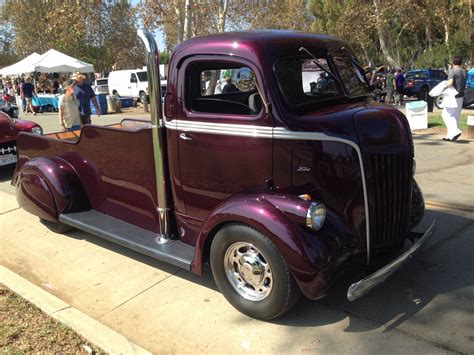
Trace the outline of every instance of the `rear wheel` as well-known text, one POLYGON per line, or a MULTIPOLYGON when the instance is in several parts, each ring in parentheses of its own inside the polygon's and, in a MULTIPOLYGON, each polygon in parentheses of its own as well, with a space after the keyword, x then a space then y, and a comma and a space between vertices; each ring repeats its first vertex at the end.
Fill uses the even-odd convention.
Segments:
POLYGON ((74 229, 74 228, 61 222, 54 222, 43 219, 40 219, 41 223, 44 224, 47 228, 56 233, 62 234, 74 229))
POLYGON ((142 103, 146 103, 144 102, 147 101, 147 97, 146 93, 142 91, 142 92, 139 93, 139 98, 142 103))
POLYGON ((254 229, 244 225, 235 224, 224 227, 216 235, 211 246, 211 267, 217 285, 224 296, 236 309, 245 314, 255 318, 267 320, 275 318, 285 313, 296 303, 300 295, 300 291, 284 260, 275 246, 269 239, 254 229))

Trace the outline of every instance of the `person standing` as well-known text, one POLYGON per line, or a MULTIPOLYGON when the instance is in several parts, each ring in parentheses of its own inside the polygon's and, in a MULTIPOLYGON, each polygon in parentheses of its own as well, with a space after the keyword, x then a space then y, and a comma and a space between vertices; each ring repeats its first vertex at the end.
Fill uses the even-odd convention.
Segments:
POLYGON ((392 99, 395 89, 395 78, 394 73, 395 75, 395 70, 393 69, 387 74, 386 79, 386 91, 385 104, 390 104, 390 102, 392 99))
POLYGON ((458 128, 461 112, 463 105, 464 92, 467 76, 466 72, 462 67, 462 58, 459 56, 453 56, 453 67, 449 71, 447 83, 444 89, 453 88, 458 92, 455 96, 456 102, 456 107, 448 108, 444 106, 442 113, 442 117, 447 129, 446 137, 443 140, 455 142, 461 135, 462 131, 458 128))
POLYGON ((77 99, 74 95, 74 90, 75 82, 69 85, 65 85, 66 89, 64 90, 64 94, 60 95, 58 100, 59 118, 59 123, 61 127, 62 131, 72 131, 77 130, 81 128, 81 120, 78 105, 77 99))
POLYGON ((397 73, 395 76, 395 87, 398 98, 398 105, 403 105, 404 94, 406 83, 406 81, 401 69, 398 69, 397 73))
POLYGON ((37 96, 36 93, 34 85, 31 82, 31 77, 27 77, 24 84, 23 83, 22 88, 23 96, 26 102, 25 114, 28 114, 28 108, 34 114, 32 115, 37 115, 33 108, 32 101, 33 96, 37 96))
POLYGON ((227 93, 235 92, 239 91, 237 87, 232 83, 232 78, 229 76, 228 75, 225 79, 226 84, 224 86, 222 90, 223 95, 225 93, 227 93))
POLYGON ((72 77, 76 84, 74 87, 74 95, 77 100, 80 114, 81 124, 83 125, 91 123, 91 114, 90 101, 92 100, 98 116, 100 116, 100 108, 97 101, 96 96, 93 90, 90 85, 85 82, 85 76, 79 73, 75 73, 72 77))

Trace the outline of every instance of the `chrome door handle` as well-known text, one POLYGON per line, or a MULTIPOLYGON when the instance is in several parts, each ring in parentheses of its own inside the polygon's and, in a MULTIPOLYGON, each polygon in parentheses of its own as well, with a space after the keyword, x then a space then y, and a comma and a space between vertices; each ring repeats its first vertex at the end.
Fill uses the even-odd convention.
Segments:
POLYGON ((185 134, 187 133, 181 133, 179 137, 181 138, 179 139, 186 140, 191 140, 193 139, 185 134))

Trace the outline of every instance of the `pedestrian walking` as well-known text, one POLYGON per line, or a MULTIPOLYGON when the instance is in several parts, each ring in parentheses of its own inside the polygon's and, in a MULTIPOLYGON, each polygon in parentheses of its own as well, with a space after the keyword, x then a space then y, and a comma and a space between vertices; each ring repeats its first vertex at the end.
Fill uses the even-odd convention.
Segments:
POLYGON ((78 104, 77 100, 74 94, 74 89, 75 83, 63 85, 67 88, 64 90, 64 94, 60 95, 58 100, 59 118, 59 123, 61 127, 62 131, 72 131, 77 130, 81 128, 81 121, 78 104))
POLYGON ((78 104, 81 122, 82 125, 89 124, 91 123, 91 114, 90 101, 92 101, 97 113, 97 116, 100 116, 100 108, 97 101, 96 96, 93 90, 90 85, 85 82, 85 76, 79 73, 75 73, 71 79, 75 81, 74 90, 74 94, 77 100, 78 104))
POLYGON ((406 83, 406 81, 401 69, 398 69, 397 73, 395 76, 395 87, 398 98, 398 104, 399 106, 403 105, 404 94, 406 83))
POLYGON ((386 104, 390 104, 390 102, 392 99, 395 89, 395 70, 393 69, 387 74, 386 79, 386 93, 385 102, 386 104))
POLYGON ((462 67, 462 58, 456 55, 453 59, 453 67, 449 70, 448 79, 446 83, 445 90, 449 88, 453 88, 458 92, 455 96, 456 104, 451 107, 444 107, 442 113, 442 117, 447 129, 446 137, 443 140, 455 142, 461 135, 462 131, 458 129, 460 116, 463 105, 464 91, 467 76, 466 72, 462 67))
POLYGON ((23 96, 26 102, 25 114, 28 114, 28 109, 30 110, 33 115, 37 115, 33 108, 32 102, 32 98, 37 96, 34 85, 31 82, 31 77, 26 77, 25 82, 22 86, 22 88, 23 96))

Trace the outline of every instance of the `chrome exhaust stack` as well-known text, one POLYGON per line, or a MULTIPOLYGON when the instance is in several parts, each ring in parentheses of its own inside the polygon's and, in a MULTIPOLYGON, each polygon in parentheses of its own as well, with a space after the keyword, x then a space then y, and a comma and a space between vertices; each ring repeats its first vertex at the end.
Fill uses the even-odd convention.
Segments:
POLYGON ((148 89, 150 97, 151 119, 154 153, 155 170, 157 190, 157 200, 158 204, 157 209, 159 217, 159 225, 160 235, 156 238, 156 242, 161 244, 169 242, 173 240, 170 231, 170 219, 169 215, 170 211, 169 205, 169 177, 167 163, 166 134, 163 118, 163 113, 160 77, 159 68, 159 54, 158 47, 154 38, 150 32, 146 29, 140 29, 136 32, 142 40, 146 49, 146 54, 148 81, 148 89))

